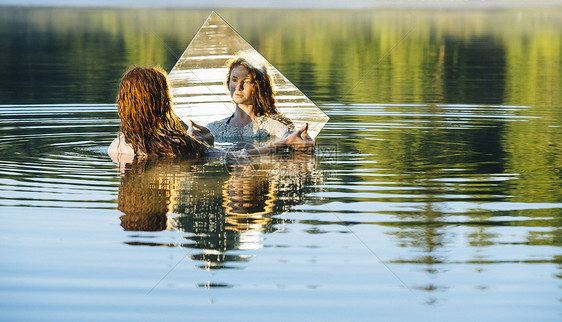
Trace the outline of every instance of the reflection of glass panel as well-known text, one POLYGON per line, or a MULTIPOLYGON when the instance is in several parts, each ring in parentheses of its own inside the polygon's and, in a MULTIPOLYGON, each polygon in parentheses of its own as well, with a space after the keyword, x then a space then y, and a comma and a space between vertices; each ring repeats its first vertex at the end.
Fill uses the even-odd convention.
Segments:
MULTIPOLYGON (((205 125, 212 121, 224 118, 232 114, 234 110, 225 82, 227 73, 226 62, 236 54, 241 52, 250 53, 266 60, 220 17, 216 13, 212 12, 169 74, 172 89, 173 99, 176 114, 184 120, 191 119, 198 123, 205 125)), ((278 105, 280 111, 294 122, 297 129, 301 127, 305 122, 309 122, 309 133, 312 138, 316 137, 329 118, 309 99, 273 66, 269 65, 267 69, 272 79, 278 105)))

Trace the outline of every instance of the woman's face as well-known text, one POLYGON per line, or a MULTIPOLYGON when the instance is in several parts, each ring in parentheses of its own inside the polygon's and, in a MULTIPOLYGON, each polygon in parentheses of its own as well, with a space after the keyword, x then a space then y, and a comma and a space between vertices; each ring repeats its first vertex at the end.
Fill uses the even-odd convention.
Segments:
POLYGON ((253 104, 252 96, 253 90, 253 84, 248 70, 245 66, 241 65, 237 65, 232 69, 229 81, 230 94, 233 101, 238 104, 251 105, 253 104))

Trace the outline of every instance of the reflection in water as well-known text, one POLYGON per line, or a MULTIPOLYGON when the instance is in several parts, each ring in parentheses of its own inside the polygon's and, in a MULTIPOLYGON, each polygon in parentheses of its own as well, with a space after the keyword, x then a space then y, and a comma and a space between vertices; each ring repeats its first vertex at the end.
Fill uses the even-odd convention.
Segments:
POLYGON ((226 183, 223 190, 223 206, 228 217, 229 228, 237 231, 256 230, 264 230, 270 219, 266 215, 272 213, 276 195, 276 182, 268 179, 268 173, 255 170, 252 165, 244 165, 237 168, 233 175, 226 183))
MULTIPOLYGON (((556 107, 441 105, 428 104, 417 106, 403 106, 349 105, 344 108, 337 106, 330 110, 332 119, 347 124, 340 127, 350 138, 339 144, 338 148, 349 156, 363 152, 361 162, 337 163, 342 184, 329 186, 323 194, 328 202, 348 202, 348 208, 333 206, 334 211, 344 212, 349 209, 355 213, 345 216, 359 225, 385 226, 385 234, 398 246, 388 258, 392 266, 409 265, 425 276, 408 285, 430 296, 428 303, 441 302, 454 292, 438 293, 458 285, 443 278, 457 265, 473 268, 474 286, 481 290, 497 285, 496 280, 485 280, 490 272, 505 264, 558 264, 559 259, 555 254, 538 250, 544 246, 554 249, 560 245, 560 217, 562 213, 560 189, 560 170, 562 166, 559 144, 562 138, 559 123, 562 115, 556 107)), ((335 140, 342 134, 334 131, 325 134, 335 140)), ((322 228, 329 224, 327 219, 324 223, 310 222, 322 228)))
POLYGON ((472 35, 469 39, 461 42, 457 37, 445 36, 440 43, 445 69, 436 74, 443 77, 441 85, 445 102, 457 100, 467 104, 475 103, 480 104, 502 104, 506 93, 506 77, 505 46, 500 40, 490 36, 472 35), (486 70, 486 77, 482 77, 482 70, 486 70), (471 86, 466 86, 472 82, 471 86))
MULTIPOLYGON (((129 231, 159 231, 170 229, 189 234, 184 237, 191 242, 175 246, 194 248, 201 252, 191 254, 191 259, 204 262, 200 267, 211 269, 237 267, 227 263, 247 261, 252 255, 238 252, 244 250, 254 250, 262 247, 263 233, 279 232, 281 224, 288 223, 285 219, 277 217, 303 201, 307 192, 315 189, 310 186, 322 181, 322 173, 315 169, 315 156, 311 154, 294 153, 292 154, 264 156, 260 159, 234 164, 222 163, 196 164, 192 161, 181 161, 170 159, 160 159, 138 160, 125 166, 119 193, 118 209, 124 213, 120 218, 122 227, 129 231)), ((172 246, 153 242, 133 241, 127 243, 133 245, 172 246)))
MULTIPOLYGON (((422 10, 388 10, 334 11, 220 10, 221 16, 282 73, 315 102, 420 104, 435 103, 459 104, 556 105, 562 101, 560 64, 561 50, 561 8, 546 9, 514 8, 495 11, 463 10, 456 11, 422 10)), ((132 64, 160 65, 169 72, 209 14, 209 10, 117 9, 4 8, 0 12, 3 31, 0 35, 0 68, 6 75, 0 79, 0 97, 3 103, 91 103, 112 102, 118 82, 126 68, 132 64)), ((215 89, 224 90, 221 71, 208 71, 197 75, 202 80, 217 75, 220 80, 215 89)), ((195 91, 191 100, 193 106, 206 101, 198 99, 195 91)), ((216 99, 203 94, 209 90, 202 87, 201 98, 216 99)), ((217 48, 216 54, 220 56, 222 48, 217 48)))
POLYGON ((178 176, 171 173, 172 170, 179 171, 176 173, 187 173, 192 169, 192 165, 188 162, 179 163, 168 159, 147 159, 143 160, 135 159, 132 163, 126 165, 119 190, 118 209, 125 214, 120 217, 121 225, 125 230, 132 231, 161 231, 167 229, 167 214, 171 212, 173 205, 172 193, 175 191, 175 182, 178 176))

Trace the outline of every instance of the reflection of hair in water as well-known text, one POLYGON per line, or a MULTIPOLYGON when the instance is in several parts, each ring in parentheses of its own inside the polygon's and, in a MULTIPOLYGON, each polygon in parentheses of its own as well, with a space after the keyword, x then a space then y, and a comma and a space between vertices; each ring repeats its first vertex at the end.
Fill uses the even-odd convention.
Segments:
POLYGON ((276 197, 275 181, 267 177, 267 173, 258 174, 257 172, 241 172, 235 174, 226 182, 223 192, 223 203, 224 211, 227 215, 226 220, 229 224, 228 229, 241 231, 254 230, 264 230, 268 223, 271 222, 271 217, 267 215, 272 213, 276 197))
POLYGON ((158 231, 167 229, 167 215, 171 210, 173 206, 172 199, 174 192, 177 188, 176 179, 170 172, 169 166, 179 166, 173 160, 151 159, 137 159, 131 164, 127 164, 123 178, 119 189, 118 204, 118 209, 126 214, 120 217, 121 225, 125 230, 138 231, 158 231))
POLYGON ((129 183, 122 184, 119 190, 119 194, 118 209, 126 214, 120 217, 121 225, 125 230, 136 231, 158 231, 165 230, 166 228, 169 199, 170 195, 169 192, 163 189, 151 189, 151 187, 143 187, 142 184, 129 183))
POLYGON ((292 133, 295 130, 293 122, 288 118, 278 111, 276 100, 271 78, 268 73, 265 63, 261 57, 259 57, 254 53, 239 53, 228 61, 227 62, 228 71, 226 79, 226 85, 229 87, 232 70, 237 66, 241 65, 248 69, 253 85, 253 99, 254 113, 258 116, 267 116, 282 123, 287 126, 292 133))
POLYGON ((248 175, 241 173, 235 173, 225 184, 223 193, 224 201, 223 205, 227 214, 250 214, 259 215, 271 213, 274 205, 275 197, 275 187, 276 183, 264 176, 253 173, 248 175))
POLYGON ((151 216, 127 214, 120 217, 121 222, 121 226, 127 231, 161 231, 166 229, 167 225, 167 219, 166 215, 155 215, 151 216))

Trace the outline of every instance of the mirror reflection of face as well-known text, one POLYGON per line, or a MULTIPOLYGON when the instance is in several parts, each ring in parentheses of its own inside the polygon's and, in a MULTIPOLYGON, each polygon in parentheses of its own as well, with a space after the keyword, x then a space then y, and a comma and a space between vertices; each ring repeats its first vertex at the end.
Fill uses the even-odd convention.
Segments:
POLYGON ((245 66, 241 65, 236 65, 232 70, 229 81, 229 85, 230 95, 235 104, 252 105, 253 100, 252 99, 253 85, 250 74, 248 70, 245 66))

